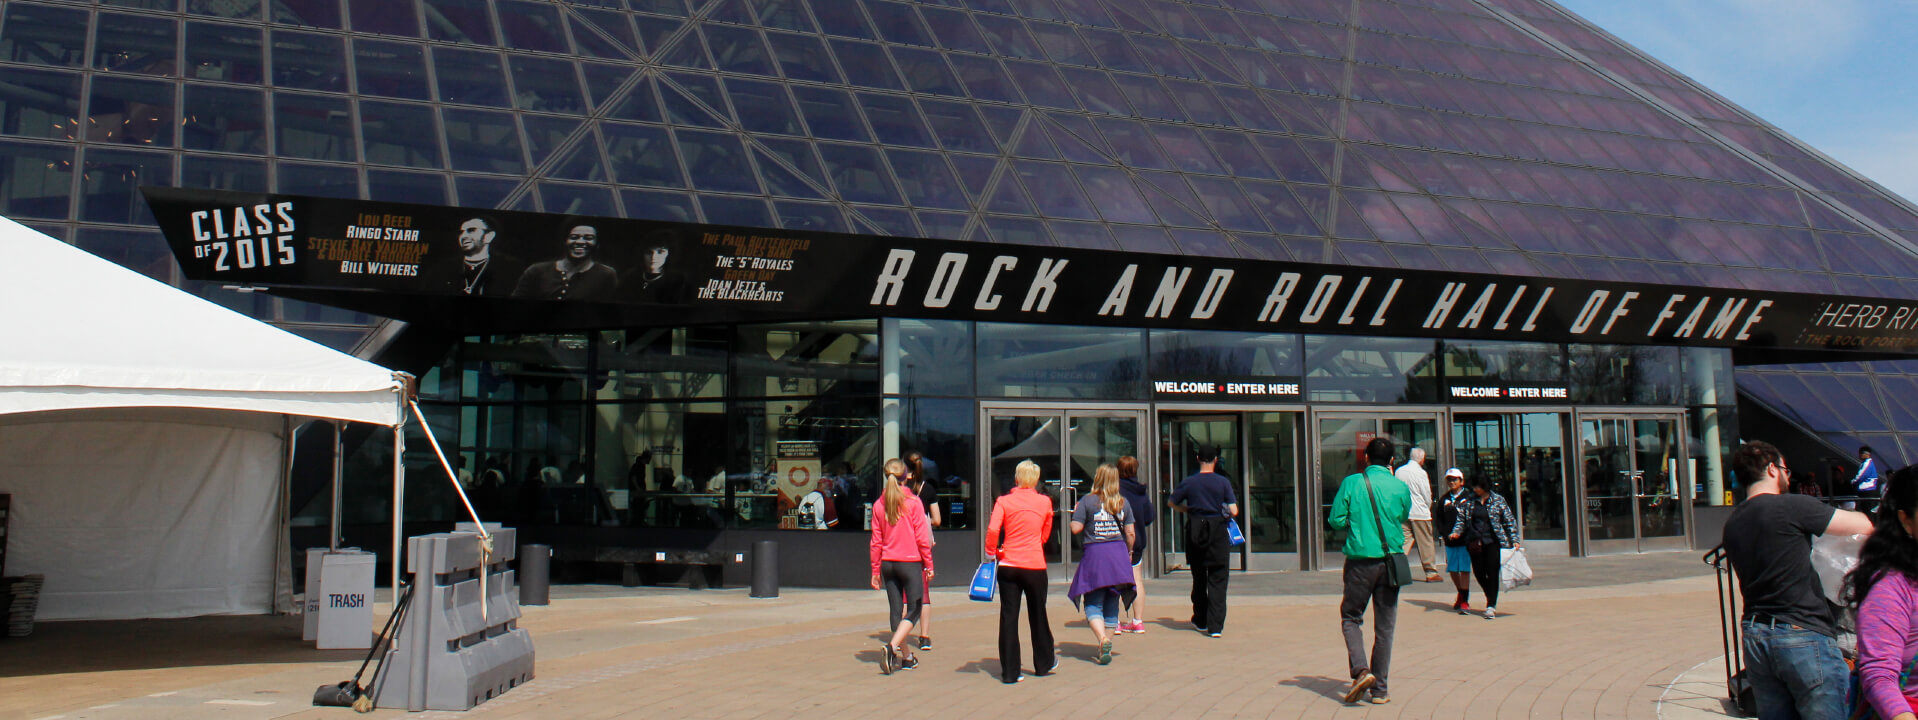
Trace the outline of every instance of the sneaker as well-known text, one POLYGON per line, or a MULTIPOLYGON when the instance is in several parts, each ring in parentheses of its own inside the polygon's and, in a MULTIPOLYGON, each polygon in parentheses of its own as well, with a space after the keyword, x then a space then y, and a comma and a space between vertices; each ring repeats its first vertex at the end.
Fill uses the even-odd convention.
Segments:
POLYGON ((1050 666, 1040 670, 1035 670, 1035 676, 1049 676, 1057 669, 1058 663, 1056 655, 1050 666))
POLYGON ((1218 631, 1212 631, 1207 633, 1207 636, 1211 638, 1222 638, 1222 633, 1218 631))
POLYGON ((1352 680, 1351 684, 1343 697, 1343 701, 1347 704, 1357 703, 1361 696, 1375 684, 1377 680, 1375 676, 1368 671, 1362 671, 1359 675, 1352 680))
POLYGON ((1022 675, 1015 675, 1009 679, 1004 679, 1001 681, 1005 684, 1015 684, 1021 682, 1024 676, 1022 675))
POLYGON ((883 654, 881 660, 882 670, 882 674, 889 675, 893 674, 898 665, 899 661, 897 651, 888 643, 882 644, 883 654))
POLYGON ((918 649, 923 650, 928 650, 932 649, 932 643, 929 636, 919 636, 918 649))
POLYGON ((1109 665, 1112 659, 1112 643, 1109 641, 1103 643, 1097 661, 1101 665, 1109 665))
POLYGON ((1430 573, 1425 576, 1424 582, 1432 583, 1442 582, 1442 576, 1436 573, 1430 573))
POLYGON ((1456 606, 1458 609, 1458 614, 1463 615, 1468 615, 1472 614, 1468 603, 1460 603, 1456 606))
POLYGON ((1496 612, 1495 608, 1487 607, 1483 614, 1484 619, 1491 620, 1496 617, 1496 612))
POLYGON ((1132 624, 1131 632, 1135 634, 1142 634, 1146 632, 1146 624, 1141 620, 1135 620, 1132 624))
POLYGON ((1390 702, 1389 697, 1382 695, 1375 695, 1377 694, 1371 696, 1368 700, 1371 704, 1378 705, 1386 704, 1390 702))
POLYGON ((900 670, 908 670, 915 669, 920 664, 916 656, 912 657, 906 658, 900 663, 900 670))

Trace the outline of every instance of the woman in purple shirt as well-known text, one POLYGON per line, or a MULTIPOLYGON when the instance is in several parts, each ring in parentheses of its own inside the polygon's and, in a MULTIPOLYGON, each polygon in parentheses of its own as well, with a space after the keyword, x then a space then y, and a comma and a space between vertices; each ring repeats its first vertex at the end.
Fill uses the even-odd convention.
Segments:
POLYGON ((1858 672, 1862 694, 1877 718, 1893 720, 1914 720, 1915 701, 1910 695, 1918 690, 1912 683, 1913 656, 1918 655, 1918 469, 1909 466, 1893 474, 1875 518, 1875 528, 1861 549, 1859 566, 1846 578, 1845 598, 1858 609, 1858 672))

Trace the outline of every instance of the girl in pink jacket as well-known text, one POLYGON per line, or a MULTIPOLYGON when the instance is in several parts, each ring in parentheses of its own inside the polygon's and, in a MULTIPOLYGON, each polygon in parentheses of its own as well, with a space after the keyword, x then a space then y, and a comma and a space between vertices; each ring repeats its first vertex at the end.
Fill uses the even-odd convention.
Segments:
POLYGON ((885 480, 880 504, 873 509, 870 555, 873 589, 886 589, 893 635, 883 648, 882 672, 888 675, 899 669, 911 669, 917 666, 917 659, 905 641, 919 618, 927 584, 934 575, 930 527, 923 504, 901 485, 908 469, 903 461, 893 458, 884 463, 885 480))

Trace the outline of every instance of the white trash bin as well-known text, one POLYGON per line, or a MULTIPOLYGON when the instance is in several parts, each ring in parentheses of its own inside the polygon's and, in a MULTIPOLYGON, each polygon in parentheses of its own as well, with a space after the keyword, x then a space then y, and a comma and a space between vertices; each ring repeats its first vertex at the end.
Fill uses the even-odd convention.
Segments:
POLYGON ((318 637, 319 601, 320 596, 322 559, 329 549, 322 547, 306 549, 304 597, 301 607, 303 618, 302 642, 315 642, 318 637))
POLYGON ((317 649, 369 649, 373 641, 373 594, 376 571, 376 556, 372 553, 355 550, 326 552, 321 559, 319 591, 314 597, 317 605, 317 649))

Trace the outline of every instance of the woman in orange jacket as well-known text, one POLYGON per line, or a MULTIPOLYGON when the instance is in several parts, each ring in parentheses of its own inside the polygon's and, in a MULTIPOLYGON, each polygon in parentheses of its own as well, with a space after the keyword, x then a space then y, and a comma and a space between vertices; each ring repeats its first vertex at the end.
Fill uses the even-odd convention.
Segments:
POLYGON ((1032 637, 1036 677, 1052 673, 1057 664, 1053 640, 1046 612, 1047 567, 1044 545, 1052 530, 1054 502, 1035 490, 1040 480, 1040 468, 1028 459, 1018 464, 1015 470, 1015 487, 995 502, 985 536, 985 555, 998 559, 997 579, 1001 602, 999 638, 1003 682, 1009 684, 1022 680, 1018 627, 1019 606, 1022 595, 1026 601, 1032 637))
POLYGON ((920 615, 926 585, 934 575, 930 528, 923 505, 901 486, 907 472, 906 465, 895 457, 884 464, 885 479, 880 504, 873 509, 870 551, 872 589, 886 589, 893 635, 883 648, 882 672, 889 675, 899 669, 914 669, 919 662, 905 641, 920 615))

